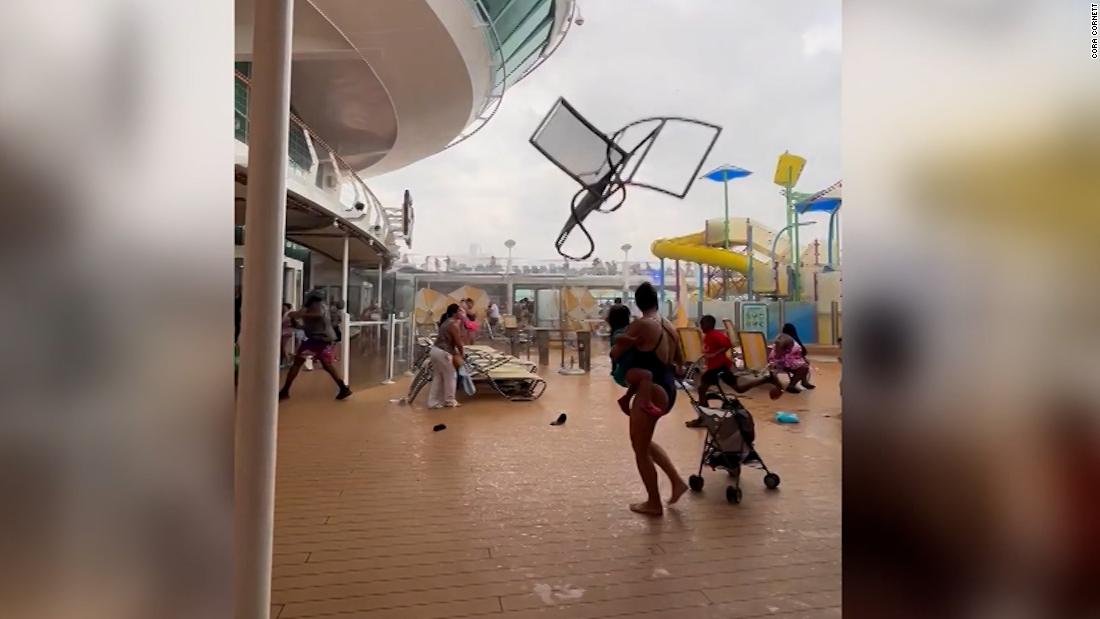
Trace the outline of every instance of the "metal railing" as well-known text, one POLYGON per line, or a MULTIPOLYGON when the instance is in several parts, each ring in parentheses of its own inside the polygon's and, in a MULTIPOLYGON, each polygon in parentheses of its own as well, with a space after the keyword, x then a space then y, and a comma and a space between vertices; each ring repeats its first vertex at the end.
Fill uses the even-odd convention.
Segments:
MULTIPOLYGON (((404 229, 393 224, 395 209, 386 208, 351 166, 344 161, 332 148, 298 117, 292 113, 290 117, 288 153, 288 171, 291 176, 316 188, 332 199, 337 208, 327 204, 322 205, 335 214, 352 222, 392 250, 396 250, 398 241, 404 242, 404 229)), ((238 92, 235 105, 235 136, 238 141, 248 144, 248 102, 251 85, 248 78, 240 72, 234 72, 238 92)))
MULTIPOLYGON (((503 43, 493 21, 485 20, 480 25, 485 28, 487 43, 494 54, 494 64, 490 69, 492 77, 484 102, 471 123, 455 138, 445 148, 453 147, 471 137, 483 128, 495 115, 501 106, 505 90, 511 85, 518 83, 537 68, 557 50, 573 24, 577 10, 575 0, 555 0, 550 5, 551 16, 556 9, 555 4, 559 2, 569 2, 569 10, 563 22, 556 31, 551 30, 545 44, 537 48, 537 56, 535 61, 525 67, 517 78, 509 80, 512 75, 507 69, 507 59, 503 52, 503 43)), ((491 15, 482 0, 466 0, 471 9, 478 17, 491 15)), ((528 60, 525 58, 521 65, 528 60)))
MULTIPOLYGON (((530 274, 592 275, 623 276, 623 264, 621 260, 596 260, 567 263, 561 259, 508 258, 497 256, 427 255, 406 253, 395 268, 407 267, 429 273, 496 274, 512 273, 517 275, 530 274)), ((636 276, 660 276, 660 261, 631 261, 625 265, 630 274, 636 276)), ((696 264, 685 262, 682 266, 682 277, 695 277, 696 264)), ((665 273, 666 281, 673 282, 676 274, 675 266, 666 264, 665 273)))

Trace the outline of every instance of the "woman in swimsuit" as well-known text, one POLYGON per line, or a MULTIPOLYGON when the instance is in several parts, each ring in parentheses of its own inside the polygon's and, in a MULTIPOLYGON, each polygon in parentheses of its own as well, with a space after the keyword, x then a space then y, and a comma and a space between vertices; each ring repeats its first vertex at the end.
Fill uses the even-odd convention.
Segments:
POLYGON ((649 515, 661 515, 663 511, 658 485, 657 466, 666 473, 672 485, 669 505, 674 504, 689 488, 671 462, 666 452, 652 440, 657 421, 672 409, 676 397, 675 368, 682 364, 682 354, 677 333, 659 314, 657 292, 651 284, 644 283, 635 291, 635 302, 644 316, 631 324, 612 352, 612 356, 617 358, 633 345, 633 367, 648 369, 649 379, 636 384, 638 393, 630 408, 630 436, 638 469, 647 493, 647 501, 630 505, 632 511, 649 515))

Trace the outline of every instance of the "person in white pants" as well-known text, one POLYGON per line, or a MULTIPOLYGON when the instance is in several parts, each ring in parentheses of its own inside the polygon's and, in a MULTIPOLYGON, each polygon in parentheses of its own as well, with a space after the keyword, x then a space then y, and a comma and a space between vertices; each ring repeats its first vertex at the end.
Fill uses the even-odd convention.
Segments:
POLYGON ((440 322, 437 337, 430 351, 430 358, 433 374, 428 397, 428 406, 432 409, 459 406, 456 396, 457 372, 453 364, 453 355, 464 355, 462 343, 463 334, 459 316, 459 306, 451 303, 440 322))

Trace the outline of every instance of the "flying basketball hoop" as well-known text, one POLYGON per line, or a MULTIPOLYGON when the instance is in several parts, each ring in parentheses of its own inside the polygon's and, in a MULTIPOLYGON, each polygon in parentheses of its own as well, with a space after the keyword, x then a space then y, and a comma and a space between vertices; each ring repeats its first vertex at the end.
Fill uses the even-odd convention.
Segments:
POLYGON ((609 213, 618 210, 625 201, 627 186, 640 187, 681 199, 686 196, 722 130, 719 126, 697 120, 678 117, 650 117, 630 123, 609 136, 603 133, 581 115, 563 98, 559 98, 530 138, 531 144, 582 187, 571 200, 571 213, 555 242, 557 252, 568 260, 585 260, 595 252, 595 242, 582 222, 593 212, 609 213), (590 248, 581 256, 570 256, 563 247, 575 227, 582 231, 590 248), (670 149, 666 144, 678 145, 683 148, 670 149))

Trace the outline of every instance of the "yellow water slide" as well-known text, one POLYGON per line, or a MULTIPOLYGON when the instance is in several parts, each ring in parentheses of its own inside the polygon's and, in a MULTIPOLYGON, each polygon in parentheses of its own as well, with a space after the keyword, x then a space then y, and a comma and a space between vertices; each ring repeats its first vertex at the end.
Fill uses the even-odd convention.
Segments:
MULTIPOLYGON (((712 220, 707 222, 707 229, 702 232, 672 238, 655 240, 650 247, 655 257, 683 261, 731 270, 748 275, 750 259, 745 250, 748 245, 749 228, 752 229, 752 247, 755 254, 770 253, 774 232, 763 225, 743 219, 730 220, 730 250, 724 249, 721 237, 725 224, 724 220, 712 220)), ((755 292, 776 294, 775 269, 771 262, 753 258, 753 285, 755 292)), ((776 247, 776 255, 781 265, 779 295, 787 294, 787 271, 784 261, 789 248, 784 237, 776 247)))

